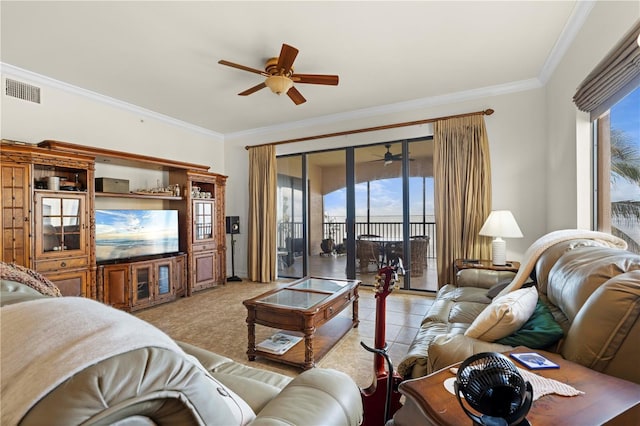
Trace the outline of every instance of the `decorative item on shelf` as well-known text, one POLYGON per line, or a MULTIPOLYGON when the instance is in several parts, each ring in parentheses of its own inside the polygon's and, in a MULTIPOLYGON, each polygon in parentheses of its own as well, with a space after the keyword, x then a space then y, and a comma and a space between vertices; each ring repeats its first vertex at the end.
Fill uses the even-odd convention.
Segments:
POLYGON ((495 237, 492 243, 492 261, 494 265, 506 265, 506 242, 501 238, 522 238, 523 235, 512 213, 508 210, 497 210, 491 212, 481 229, 478 235, 495 237))
POLYGON ((56 190, 54 191, 60 190, 60 177, 54 176, 49 176, 47 179, 47 189, 52 190, 56 190))
POLYGON ((64 178, 60 180, 60 190, 69 191, 77 191, 78 189, 75 182, 68 180, 64 178))
POLYGON ((84 189, 82 186, 82 183, 80 182, 79 173, 75 173, 74 177, 74 181, 76 189, 76 190, 80 191, 84 189))
POLYGON ((103 177, 98 177, 100 178, 95 178, 95 188, 96 192, 126 193, 129 193, 129 180, 103 177))
POLYGON ((530 425, 526 418, 533 400, 533 391, 531 383, 524 379, 513 362, 503 355, 495 352, 484 352, 473 355, 462 362, 458 369, 454 386, 456 397, 463 410, 473 421, 475 425, 516 425, 521 426, 530 425), (462 399, 472 408, 480 414, 477 414, 468 409, 462 399))

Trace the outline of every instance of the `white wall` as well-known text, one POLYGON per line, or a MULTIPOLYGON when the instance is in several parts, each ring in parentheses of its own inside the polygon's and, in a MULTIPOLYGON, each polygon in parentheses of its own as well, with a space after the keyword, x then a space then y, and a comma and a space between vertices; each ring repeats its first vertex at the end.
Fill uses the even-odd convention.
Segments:
POLYGON ((172 159, 210 166, 213 172, 224 174, 224 143, 223 136, 187 125, 181 126, 152 113, 146 114, 123 109, 124 104, 89 92, 75 93, 58 82, 28 75, 19 71, 13 74, 11 69, 2 68, 2 86, 6 77, 37 86, 41 88, 41 104, 36 104, 2 94, 1 124, 0 135, 4 139, 35 143, 48 139, 58 140, 83 145, 106 148, 139 154, 172 159))
POLYGON ((546 95, 545 107, 547 128, 546 133, 548 176, 546 191, 547 195, 546 203, 548 207, 546 215, 547 231, 568 228, 590 228, 591 218, 589 203, 591 195, 590 174, 590 166, 583 164, 590 159, 590 126, 585 125, 585 113, 578 111, 572 101, 573 96, 578 86, 596 66, 623 37, 640 17, 640 1, 599 1, 595 5, 575 39, 545 87, 546 95))

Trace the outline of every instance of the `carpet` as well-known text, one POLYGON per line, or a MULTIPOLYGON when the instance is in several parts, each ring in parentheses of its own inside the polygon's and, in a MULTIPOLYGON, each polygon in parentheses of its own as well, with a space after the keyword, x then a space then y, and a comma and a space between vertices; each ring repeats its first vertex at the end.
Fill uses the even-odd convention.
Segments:
MULTIPOLYGON (((255 361, 248 361, 246 354, 247 340, 246 309, 241 302, 277 287, 277 283, 259 283, 243 281, 226 285, 196 293, 192 296, 137 312, 134 315, 156 326, 174 339, 193 344, 247 365, 281 373, 292 377, 300 373, 301 369, 258 357, 255 361)), ((321 359, 316 363, 318 367, 331 368, 344 372, 351 376, 361 388, 369 386, 373 379, 373 355, 360 346, 360 341, 373 346, 375 322, 375 297, 370 287, 360 286, 359 315, 360 325, 350 331, 321 359)), ((386 298, 387 312, 386 337, 392 362, 396 366, 405 354, 418 329, 421 320, 433 300, 431 296, 395 291, 386 298)), ((257 325, 256 330, 256 343, 270 336, 277 330, 257 325)), ((351 309, 345 309, 340 315, 351 316, 351 309)))

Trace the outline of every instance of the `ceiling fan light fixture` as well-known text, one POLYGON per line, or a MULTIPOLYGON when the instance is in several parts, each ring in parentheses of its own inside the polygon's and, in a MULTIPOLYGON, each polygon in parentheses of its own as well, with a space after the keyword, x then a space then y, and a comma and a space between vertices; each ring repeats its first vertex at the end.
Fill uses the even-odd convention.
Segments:
POLYGON ((275 76, 270 76, 266 79, 265 83, 268 88, 274 93, 279 94, 285 93, 289 91, 293 85, 293 81, 289 78, 285 76, 277 75, 273 75, 275 76))

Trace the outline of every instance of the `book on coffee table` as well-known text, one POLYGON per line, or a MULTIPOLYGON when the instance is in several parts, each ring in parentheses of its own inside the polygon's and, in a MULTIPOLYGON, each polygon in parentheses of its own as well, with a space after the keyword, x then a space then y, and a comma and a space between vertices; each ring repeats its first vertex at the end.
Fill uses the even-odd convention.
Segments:
POLYGON ((289 349, 302 340, 302 337, 278 332, 263 341, 257 345, 256 344, 256 349, 262 351, 267 352, 272 354, 281 355, 288 351, 289 349))

